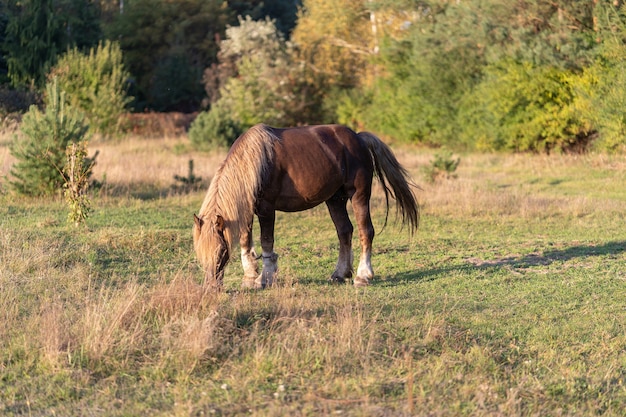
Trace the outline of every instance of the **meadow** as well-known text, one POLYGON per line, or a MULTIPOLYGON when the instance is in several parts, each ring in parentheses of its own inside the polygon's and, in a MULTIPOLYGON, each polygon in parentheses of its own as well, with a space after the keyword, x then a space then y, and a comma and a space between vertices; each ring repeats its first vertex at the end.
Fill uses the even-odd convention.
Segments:
POLYGON ((372 203, 377 231, 372 259, 376 277, 368 289, 331 285, 327 280, 336 262, 338 242, 326 208, 277 216, 276 250, 279 255, 279 283, 265 291, 240 291, 241 269, 237 258, 227 268, 224 293, 214 294, 201 288, 202 274, 192 250, 191 226, 209 180, 225 153, 194 153, 184 136, 153 139, 134 138, 90 145, 100 151, 94 176, 105 184, 92 197, 93 211, 84 228, 67 224, 67 207, 61 198, 33 199, 11 195, 5 182, 11 163, 7 139, 0 140, 0 412, 7 416, 202 416, 206 415, 493 416, 626 415, 626 156, 463 154, 456 178, 426 182, 423 170, 433 158, 433 150, 394 146, 394 151, 422 188, 416 192, 422 207, 421 228, 412 236, 392 222, 381 231, 384 215, 382 191, 377 187, 372 203), (204 181, 203 189, 186 194, 175 188, 174 175, 186 175, 189 158, 204 181))

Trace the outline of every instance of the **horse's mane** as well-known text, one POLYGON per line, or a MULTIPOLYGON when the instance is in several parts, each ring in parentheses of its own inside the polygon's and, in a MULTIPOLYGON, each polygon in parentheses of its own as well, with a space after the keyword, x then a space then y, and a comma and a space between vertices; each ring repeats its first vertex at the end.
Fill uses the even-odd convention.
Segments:
POLYGON ((224 237, 231 253, 232 244, 247 227, 251 223, 254 212, 254 205, 263 180, 266 176, 267 171, 274 158, 274 142, 279 140, 267 125, 259 124, 251 128, 234 142, 226 158, 212 180, 198 216, 206 221, 213 221, 219 214, 224 220, 224 237))

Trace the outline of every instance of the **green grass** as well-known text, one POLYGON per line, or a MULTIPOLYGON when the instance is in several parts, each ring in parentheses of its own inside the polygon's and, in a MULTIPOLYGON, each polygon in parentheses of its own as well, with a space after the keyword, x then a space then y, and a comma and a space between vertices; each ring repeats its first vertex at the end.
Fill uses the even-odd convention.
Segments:
MULTIPOLYGON (((418 194, 423 207, 421 228, 413 237, 391 223, 374 240, 375 283, 365 290, 326 282, 335 265, 338 246, 332 224, 324 206, 307 212, 277 215, 276 250, 279 254, 280 280, 276 287, 261 292, 240 291, 240 261, 234 258, 225 275, 225 293, 209 294, 201 289, 202 274, 192 253, 192 214, 200 208, 203 192, 185 196, 132 193, 94 197, 94 212, 83 229, 66 225, 67 210, 62 201, 23 199, 7 194, 0 197, 0 415, 111 415, 323 415, 340 413, 351 416, 444 415, 625 415, 626 403, 626 158, 595 155, 585 157, 474 155, 463 156, 455 179, 428 184, 418 174, 430 156, 404 149, 401 160, 425 187, 418 194)), ((384 215, 379 189, 374 199, 375 226, 380 230, 384 215)))

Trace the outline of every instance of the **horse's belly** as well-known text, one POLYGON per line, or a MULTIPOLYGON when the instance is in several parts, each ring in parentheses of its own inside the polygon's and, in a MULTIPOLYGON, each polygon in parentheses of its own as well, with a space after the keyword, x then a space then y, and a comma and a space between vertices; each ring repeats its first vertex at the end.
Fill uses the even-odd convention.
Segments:
POLYGON ((275 201, 275 206, 276 210, 288 212, 307 210, 316 206, 326 201, 332 197, 342 185, 343 181, 339 178, 319 178, 323 180, 321 182, 301 184, 288 181, 284 184, 278 197, 275 201))

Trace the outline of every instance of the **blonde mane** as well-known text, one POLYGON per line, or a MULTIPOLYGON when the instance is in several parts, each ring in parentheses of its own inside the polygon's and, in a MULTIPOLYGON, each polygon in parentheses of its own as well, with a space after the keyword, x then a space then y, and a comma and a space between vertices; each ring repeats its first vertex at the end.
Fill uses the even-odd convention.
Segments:
MULTIPOLYGON (((220 215, 224 220, 224 238, 231 254, 232 244, 247 227, 251 223, 254 212, 254 205, 265 174, 274 158, 274 142, 279 140, 266 125, 259 124, 252 127, 234 143, 226 158, 217 171, 210 185, 198 216, 205 221, 212 222, 220 215)), ((200 243, 198 247, 208 250, 212 249, 200 243)), ((207 233, 203 230, 199 239, 201 240, 207 233)))

